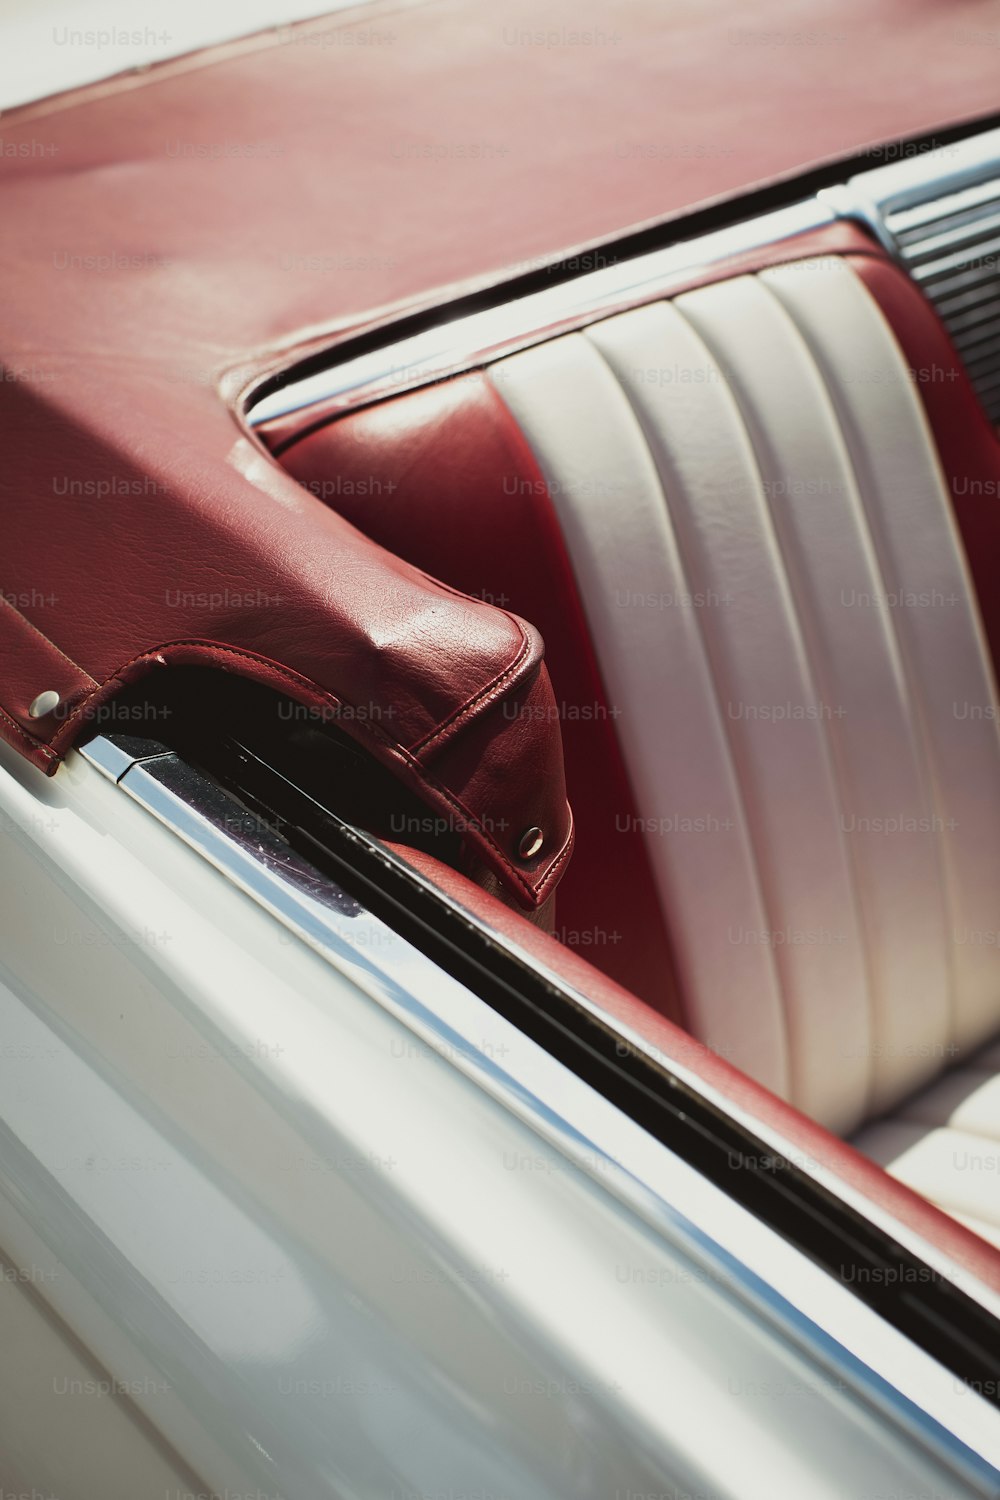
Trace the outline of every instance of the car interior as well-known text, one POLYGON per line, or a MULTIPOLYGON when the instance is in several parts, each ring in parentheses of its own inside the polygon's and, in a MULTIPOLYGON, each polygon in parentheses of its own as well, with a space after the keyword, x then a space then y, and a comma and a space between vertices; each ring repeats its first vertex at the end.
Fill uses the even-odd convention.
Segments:
POLYGON ((861 228, 845 247, 842 222, 760 246, 745 269, 725 256, 663 295, 652 281, 611 294, 573 326, 508 328, 515 350, 398 395, 374 382, 341 398, 332 416, 313 400, 257 425, 288 472, 382 546, 474 598, 497 602, 540 628, 554 692, 577 842, 548 919, 556 937, 715 1052, 999 1246, 1000 1052, 995 1001, 1000 983, 1000 797, 991 577, 997 542, 985 497, 997 495, 996 275, 987 248, 999 222, 996 180, 928 195, 886 216, 906 263, 861 228))
MULTIPOLYGON (((55 317, 62 339, 51 370, 4 386, 11 452, 5 476, 2 735, 45 772, 100 733, 176 742, 254 806, 285 785, 305 839, 334 817, 390 873, 408 867, 428 891, 586 998, 607 1024, 696 1076, 750 1120, 768 1120, 817 1167, 1000 1287, 1000 743, 997 710, 1000 362, 1000 131, 956 126, 888 166, 817 140, 809 172, 776 161, 765 186, 734 196, 721 174, 705 205, 683 213, 683 194, 651 223, 618 202, 629 174, 611 182, 601 213, 631 230, 584 229, 585 191, 550 205, 566 255, 525 255, 494 274, 472 274, 460 234, 491 241, 519 188, 505 156, 481 223, 441 232, 424 186, 398 206, 378 174, 402 170, 389 147, 371 168, 373 191, 319 182, 309 111, 288 113, 288 89, 305 80, 317 118, 332 107, 319 53, 285 46, 279 77, 261 39, 232 45, 209 98, 197 63, 165 63, 153 82, 179 118, 197 122, 253 100, 255 127, 282 140, 251 216, 261 162, 241 159, 223 180, 204 159, 164 153, 159 110, 141 107, 141 78, 113 81, 20 111, 19 129, 51 132, 62 155, 2 184, 13 247, 8 342, 26 361, 55 317), (307 284, 264 236, 277 224, 300 245, 330 221, 332 192, 363 205, 365 264, 345 250, 340 283, 307 284), (99 222, 125 224, 130 277, 101 278, 99 222), (66 277, 51 276, 51 247, 71 244, 66 277), (404 222, 426 253, 398 251, 404 222)), ((402 139, 402 105, 391 91, 380 129, 402 139)), ((349 102, 364 112, 367 58, 349 102)))

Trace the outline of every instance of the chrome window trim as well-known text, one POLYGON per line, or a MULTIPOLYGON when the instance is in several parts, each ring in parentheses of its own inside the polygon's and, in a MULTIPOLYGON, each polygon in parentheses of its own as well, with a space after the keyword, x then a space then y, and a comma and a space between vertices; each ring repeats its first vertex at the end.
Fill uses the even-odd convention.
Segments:
MULTIPOLYGON (((250 815, 245 820, 233 798, 171 753, 153 749, 137 753, 100 736, 79 750, 82 756, 324 959, 353 977, 404 1025, 658 1231, 732 1285, 757 1316, 779 1325, 786 1339, 803 1348, 876 1413, 906 1430, 977 1493, 994 1496, 1000 1461, 1000 1413, 813 1262, 706 1179, 535 1043, 314 868, 250 815)), ((943 1273, 959 1281, 948 1264, 943 1273)))
POLYGON ((364 355, 334 363, 314 375, 290 383, 253 403, 246 416, 253 427, 322 402, 332 413, 353 408, 389 394, 396 394, 499 358, 517 348, 546 339, 563 326, 595 316, 653 288, 667 292, 683 285, 693 272, 747 252, 832 223, 837 216, 832 207, 815 197, 652 253, 589 272, 571 280, 484 311, 457 318, 364 355))
MULTIPOLYGON (((1000 171, 1000 128, 973 134, 960 141, 852 176, 846 183, 846 189, 864 203, 870 204, 882 220, 930 196, 944 196, 972 186, 1000 171)), ((828 191, 819 193, 821 198, 828 197, 828 191)))
POLYGON ((826 196, 832 206, 864 218, 935 309, 948 332, 991 425, 1000 427, 1000 276, 996 273, 1000 244, 1000 130, 991 130, 914 159, 894 163, 852 178, 845 187, 826 196))
POLYGON ((890 255, 901 260, 899 246, 887 220, 930 195, 958 192, 1000 173, 1000 128, 971 135, 967 139, 859 173, 800 202, 602 269, 587 272, 568 281, 484 311, 445 321, 421 333, 389 342, 373 352, 336 361, 317 373, 289 383, 250 404, 246 415, 251 428, 321 404, 326 418, 473 369, 598 317, 649 293, 669 295, 693 275, 736 256, 848 218, 868 229, 890 255))
POLYGON ((1000 128, 974 135, 964 140, 854 175, 843 184, 820 190, 816 196, 839 217, 853 219, 866 225, 893 258, 902 259, 894 230, 907 227, 897 218, 930 198, 943 198, 974 190, 987 180, 1000 174, 1000 128))

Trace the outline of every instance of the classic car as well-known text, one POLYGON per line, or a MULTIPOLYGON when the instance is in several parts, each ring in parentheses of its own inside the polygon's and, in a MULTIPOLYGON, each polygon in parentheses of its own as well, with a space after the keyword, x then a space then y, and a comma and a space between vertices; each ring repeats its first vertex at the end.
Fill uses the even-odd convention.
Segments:
POLYGON ((17 12, 0 142, 0 1499, 99 1500, 879 1500, 1000 1496, 1000 444, 1000 20, 979 0, 762 0, 758 3, 381 0, 299 19, 303 6, 198 9, 17 12))

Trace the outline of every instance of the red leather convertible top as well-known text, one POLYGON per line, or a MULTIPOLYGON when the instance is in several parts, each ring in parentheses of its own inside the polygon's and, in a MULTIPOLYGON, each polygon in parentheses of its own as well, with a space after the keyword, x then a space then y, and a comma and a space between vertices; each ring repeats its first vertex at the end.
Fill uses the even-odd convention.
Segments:
POLYGON ((47 770, 122 683, 164 661, 207 661, 266 680, 307 703, 338 708, 348 729, 449 816, 463 819, 479 852, 526 906, 544 900, 567 857, 571 839, 558 742, 537 633, 507 613, 444 588, 375 547, 273 465, 241 428, 233 408, 254 374, 347 332, 600 241, 618 230, 875 143, 941 127, 994 107, 997 53, 983 39, 978 3, 929 0, 761 0, 750 17, 697 3, 549 4, 542 15, 533 0, 446 0, 422 5, 372 6, 220 48, 16 110, 3 118, 0 158, 0 409, 4 442, 0 479, 0 733, 47 770), (515 853, 524 826, 544 829, 543 852, 525 865, 515 853), (49 688, 61 695, 56 711, 33 719, 29 705, 49 688))

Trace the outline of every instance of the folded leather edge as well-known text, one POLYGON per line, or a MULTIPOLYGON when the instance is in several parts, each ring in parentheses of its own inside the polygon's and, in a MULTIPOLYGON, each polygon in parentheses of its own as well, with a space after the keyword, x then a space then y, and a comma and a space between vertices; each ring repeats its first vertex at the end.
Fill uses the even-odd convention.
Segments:
MULTIPOLYGON (((535 697, 552 697, 538 633, 518 620, 524 639, 515 660, 425 737, 422 755, 390 738, 376 722, 346 714, 339 721, 345 731, 398 774, 402 781, 457 827, 525 909, 535 909, 549 897, 573 848, 573 823, 561 779, 561 747, 551 744, 547 716, 519 713, 535 697), (556 767, 555 781, 530 798, 523 814, 525 827, 540 816, 556 824, 546 838, 544 853, 529 861, 518 860, 515 840, 522 821, 510 804, 511 786, 493 783, 495 707, 504 702, 512 707, 522 733, 534 738, 517 756, 537 754, 537 763, 556 767), (460 786, 451 785, 450 771, 459 776, 460 786), (549 816, 537 809, 544 802, 549 816)), ((286 694, 309 707, 333 712, 352 708, 350 702, 303 675, 263 655, 204 638, 166 642, 133 656, 100 684, 87 676, 50 643, 45 642, 85 683, 40 722, 47 732, 33 736, 0 704, 0 734, 48 774, 54 774, 66 752, 90 723, 100 720, 100 710, 124 688, 159 668, 184 665, 210 666, 238 673, 286 694)))
POLYGON ((0 734, 35 764, 51 774, 58 764, 58 756, 49 743, 59 721, 52 712, 35 717, 30 713, 36 699, 45 692, 55 692, 60 710, 71 712, 98 687, 96 681, 58 647, 16 607, 14 600, 20 596, 0 591, 0 658, 5 663, 4 703, 0 705, 0 734))

